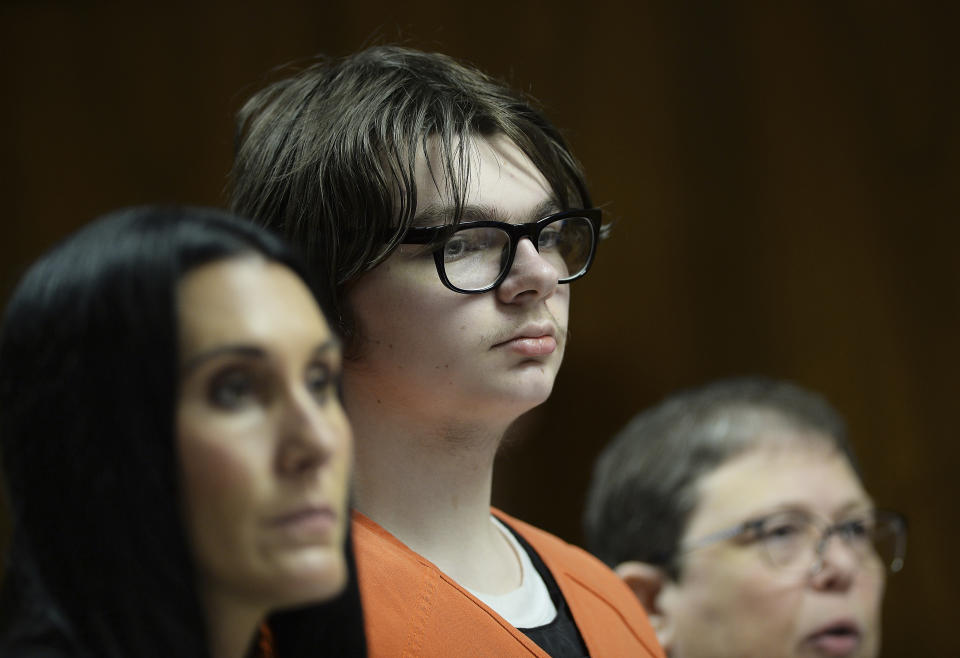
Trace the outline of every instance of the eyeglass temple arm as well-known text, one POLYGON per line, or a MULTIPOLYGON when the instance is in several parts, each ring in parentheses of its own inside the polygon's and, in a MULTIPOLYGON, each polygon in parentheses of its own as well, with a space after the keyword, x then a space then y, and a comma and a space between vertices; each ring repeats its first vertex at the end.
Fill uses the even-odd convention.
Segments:
POLYGON ((762 521, 748 521, 727 529, 719 531, 701 538, 685 546, 681 547, 677 554, 682 555, 691 551, 699 549, 709 545, 730 539, 749 531, 759 526, 762 521))

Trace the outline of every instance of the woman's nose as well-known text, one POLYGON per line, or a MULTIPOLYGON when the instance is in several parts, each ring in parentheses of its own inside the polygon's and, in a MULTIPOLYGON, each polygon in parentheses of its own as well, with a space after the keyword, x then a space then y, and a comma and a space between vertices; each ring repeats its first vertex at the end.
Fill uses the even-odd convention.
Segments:
POLYGON ((318 469, 328 460, 340 441, 338 436, 344 429, 327 417, 335 410, 324 409, 328 405, 339 405, 339 401, 333 400, 320 407, 307 393, 286 402, 280 413, 281 417, 278 421, 279 441, 276 462, 278 472, 286 476, 302 476, 318 469))
POLYGON ((860 558, 855 549, 838 536, 828 534, 823 537, 817 548, 817 560, 812 571, 812 581, 814 586, 819 589, 843 590, 849 587, 854 579, 856 571, 860 568, 860 558))

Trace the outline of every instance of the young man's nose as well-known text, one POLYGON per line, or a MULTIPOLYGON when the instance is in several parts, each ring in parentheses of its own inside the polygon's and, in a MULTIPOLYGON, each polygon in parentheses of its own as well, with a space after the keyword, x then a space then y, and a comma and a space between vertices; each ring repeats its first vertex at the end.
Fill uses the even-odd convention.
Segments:
POLYGON ((501 301, 505 303, 522 303, 535 301, 551 297, 556 290, 560 273, 547 259, 542 256, 529 238, 524 238, 519 241, 511 268, 506 277, 496 291, 501 301))

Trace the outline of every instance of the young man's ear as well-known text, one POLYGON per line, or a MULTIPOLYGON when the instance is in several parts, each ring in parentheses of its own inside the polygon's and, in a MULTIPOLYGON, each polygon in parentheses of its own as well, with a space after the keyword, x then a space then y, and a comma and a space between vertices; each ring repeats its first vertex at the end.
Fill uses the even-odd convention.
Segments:
POLYGON ((668 607, 663 605, 663 596, 665 588, 670 586, 669 580, 662 568, 647 563, 636 561, 628 561, 617 565, 613 571, 626 583, 636 596, 647 613, 648 617, 662 647, 668 652, 671 638, 671 626, 668 611, 668 607))

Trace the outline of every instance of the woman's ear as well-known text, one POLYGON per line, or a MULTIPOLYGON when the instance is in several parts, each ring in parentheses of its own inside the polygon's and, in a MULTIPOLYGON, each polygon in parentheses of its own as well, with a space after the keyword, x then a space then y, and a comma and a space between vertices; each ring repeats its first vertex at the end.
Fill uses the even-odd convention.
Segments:
POLYGON ((669 606, 663 606, 663 598, 664 590, 670 586, 669 580, 662 568, 647 563, 635 561, 628 561, 615 566, 614 572, 628 585, 647 613, 648 617, 662 647, 668 652, 672 633, 669 615, 667 614, 669 606))

